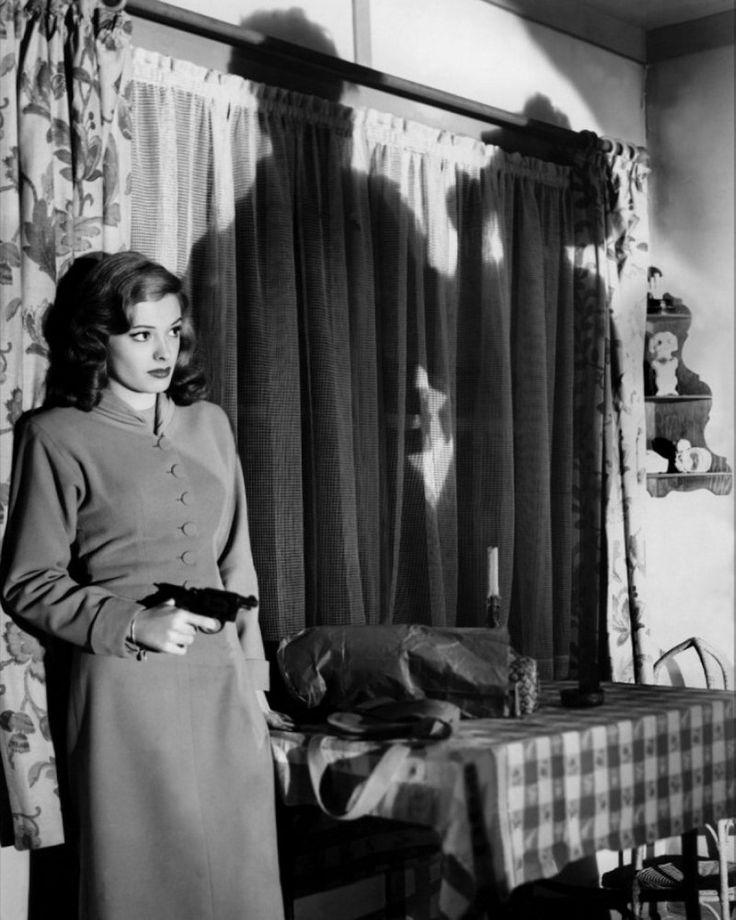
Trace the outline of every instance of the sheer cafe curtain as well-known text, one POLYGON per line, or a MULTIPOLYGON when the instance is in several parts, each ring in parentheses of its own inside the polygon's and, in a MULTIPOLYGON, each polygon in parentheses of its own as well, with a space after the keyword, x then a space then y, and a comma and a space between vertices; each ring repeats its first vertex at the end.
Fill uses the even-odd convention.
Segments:
MULTIPOLYGON (((474 626, 484 623, 487 546, 499 546, 503 611, 515 646, 538 660, 542 676, 567 677, 573 671, 586 609, 597 626, 600 584, 586 569, 600 570, 600 456, 594 457, 592 473, 573 453, 601 409, 593 400, 576 403, 573 194, 569 169, 508 154, 478 142, 369 110, 355 110, 137 50, 134 59, 134 167, 132 244, 186 276, 214 386, 213 397, 225 407, 236 427, 249 497, 249 517, 261 588, 263 633, 272 641, 311 624, 418 623, 474 626), (593 545, 584 526, 586 494, 598 507, 593 545)), ((604 326, 608 306, 594 305, 604 326)))

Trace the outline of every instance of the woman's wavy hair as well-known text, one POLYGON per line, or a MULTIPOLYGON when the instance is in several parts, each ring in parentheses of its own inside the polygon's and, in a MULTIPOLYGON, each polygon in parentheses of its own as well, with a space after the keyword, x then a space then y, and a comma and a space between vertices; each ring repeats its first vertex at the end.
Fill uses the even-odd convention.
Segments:
POLYGON ((179 353, 167 393, 176 404, 188 405, 204 397, 207 392, 205 377, 196 355, 196 339, 188 300, 182 290, 181 281, 163 266, 133 250, 112 254, 98 254, 77 259, 59 284, 55 301, 44 320, 44 334, 48 345, 50 362, 46 380, 46 405, 73 406, 89 411, 98 404, 108 381, 108 345, 110 336, 123 334, 131 328, 134 305, 141 302, 156 301, 169 294, 177 296, 183 309, 179 353))

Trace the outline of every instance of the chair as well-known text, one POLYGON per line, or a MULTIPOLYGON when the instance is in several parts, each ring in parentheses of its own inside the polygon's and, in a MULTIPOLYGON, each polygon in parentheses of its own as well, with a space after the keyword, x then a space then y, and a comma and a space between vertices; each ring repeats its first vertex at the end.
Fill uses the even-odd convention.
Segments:
MULTIPOLYGON (((709 845, 709 857, 698 856, 699 831, 690 831, 682 836, 681 854, 644 858, 646 847, 640 847, 635 851, 633 863, 620 866, 602 876, 601 883, 603 887, 629 891, 634 918, 640 918, 642 903, 652 904, 652 916, 658 916, 656 905, 662 902, 684 902, 687 920, 701 920, 701 906, 714 916, 729 920, 729 903, 735 899, 736 864, 727 862, 729 830, 733 828, 733 818, 719 820, 716 827, 708 825, 704 828, 709 845), (713 903, 703 902, 705 892, 717 892, 720 911, 716 913, 713 903)), ((678 644, 663 654, 654 664, 654 679, 656 683, 664 668, 670 666, 678 655, 691 648, 695 650, 703 669, 707 688, 715 688, 720 682, 726 690, 730 689, 727 670, 717 651, 701 638, 691 637, 678 644)))
POLYGON ((370 817, 344 822, 333 819, 311 806, 279 807, 279 845, 286 920, 294 920, 294 903, 299 899, 314 894, 327 892, 377 876, 383 876, 384 907, 381 916, 386 920, 403 920, 408 916, 430 920, 432 897, 439 891, 439 872, 431 873, 433 860, 439 867, 439 839, 431 828, 370 817), (407 873, 414 875, 414 893, 410 901, 406 886, 407 873))
POLYGON ((703 639, 696 637, 691 637, 681 642, 664 653, 660 657, 653 666, 654 682, 658 683, 658 677, 662 670, 680 654, 691 648, 695 650, 702 666, 706 682, 706 687, 710 689, 715 688, 720 682, 726 690, 730 689, 727 669, 723 661, 715 649, 703 639))

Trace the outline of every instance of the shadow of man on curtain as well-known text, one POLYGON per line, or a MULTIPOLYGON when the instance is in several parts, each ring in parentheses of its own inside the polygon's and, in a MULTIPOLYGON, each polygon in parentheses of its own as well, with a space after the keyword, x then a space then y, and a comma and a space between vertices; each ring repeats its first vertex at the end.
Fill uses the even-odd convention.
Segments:
MULTIPOLYGON (((214 319, 224 317, 227 329, 209 349, 215 380, 214 398, 227 408, 236 426, 245 473, 254 556, 261 586, 263 636, 270 647, 283 636, 316 623, 453 622, 455 614, 457 541, 454 505, 454 448, 448 376, 438 314, 450 282, 428 262, 425 233, 396 180, 356 166, 350 139, 352 110, 339 106, 343 84, 263 68, 234 52, 230 72, 268 86, 257 87, 258 111, 246 127, 232 129, 256 164, 233 159, 235 210, 233 225, 211 231, 194 245, 186 276, 205 342, 214 319), (235 305, 222 303, 223 278, 216 266, 229 270, 225 252, 232 254, 235 305)), ((331 39, 298 10, 250 16, 241 25, 334 55, 331 39)))

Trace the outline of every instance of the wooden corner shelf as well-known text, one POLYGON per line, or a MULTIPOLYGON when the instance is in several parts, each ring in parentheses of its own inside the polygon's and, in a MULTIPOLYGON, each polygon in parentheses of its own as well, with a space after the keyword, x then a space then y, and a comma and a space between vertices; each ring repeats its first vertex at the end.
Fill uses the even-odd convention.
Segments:
POLYGON ((732 482, 733 474, 730 472, 700 473, 673 473, 647 474, 647 491, 654 497, 664 497, 671 491, 692 491, 700 489, 706 489, 717 495, 728 495, 732 490, 732 482))
POLYGON ((690 491, 706 489, 717 495, 728 495, 732 489, 732 471, 725 459, 712 453, 706 444, 705 427, 709 418, 712 402, 711 388, 684 364, 682 352, 691 321, 691 310, 678 300, 666 294, 662 301, 650 301, 647 317, 644 361, 645 405, 648 462, 647 490, 653 497, 664 497, 672 491, 690 491), (710 453, 711 464, 707 471, 694 469, 690 471, 682 470, 682 457, 688 454, 678 452, 678 444, 687 441, 694 455, 698 453, 707 459, 710 453), (652 470, 651 466, 666 466, 666 471, 652 470))

